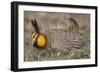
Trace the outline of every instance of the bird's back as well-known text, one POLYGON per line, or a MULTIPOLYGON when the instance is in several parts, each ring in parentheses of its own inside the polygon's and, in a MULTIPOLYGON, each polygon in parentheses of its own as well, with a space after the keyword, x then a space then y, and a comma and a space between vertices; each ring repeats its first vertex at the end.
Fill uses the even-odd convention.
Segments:
POLYGON ((79 34, 74 32, 75 33, 68 31, 67 31, 63 29, 50 29, 49 31, 48 29, 47 36, 47 41, 49 42, 47 42, 50 48, 60 51, 64 51, 68 49, 75 48, 80 48, 80 45, 79 34))

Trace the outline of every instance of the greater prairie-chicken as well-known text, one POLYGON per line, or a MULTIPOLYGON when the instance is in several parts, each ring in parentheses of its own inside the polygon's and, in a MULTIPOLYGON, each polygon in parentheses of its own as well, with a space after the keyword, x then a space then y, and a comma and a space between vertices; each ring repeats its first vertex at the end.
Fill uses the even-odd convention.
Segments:
POLYGON ((72 18, 69 19, 71 24, 68 30, 56 28, 54 29, 50 29, 46 30, 46 33, 42 33, 40 29, 39 28, 38 24, 36 20, 32 21, 34 20, 31 20, 32 26, 35 28, 36 32, 35 30, 32 34, 33 41, 33 45, 38 48, 46 48, 51 51, 54 50, 61 51, 59 52, 64 51, 66 51, 68 49, 75 48, 79 49, 80 48, 81 40, 81 36, 79 34, 79 26, 77 22, 72 18))

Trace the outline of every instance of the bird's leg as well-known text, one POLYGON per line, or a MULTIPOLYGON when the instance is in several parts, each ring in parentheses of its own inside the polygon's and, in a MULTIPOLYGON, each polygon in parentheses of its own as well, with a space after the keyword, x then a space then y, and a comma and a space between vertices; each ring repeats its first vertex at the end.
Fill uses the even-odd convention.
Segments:
POLYGON ((54 56, 53 52, 52 52, 51 48, 48 48, 49 53, 53 56, 54 56))
POLYGON ((57 52, 57 56, 58 58, 61 54, 61 52, 57 52))

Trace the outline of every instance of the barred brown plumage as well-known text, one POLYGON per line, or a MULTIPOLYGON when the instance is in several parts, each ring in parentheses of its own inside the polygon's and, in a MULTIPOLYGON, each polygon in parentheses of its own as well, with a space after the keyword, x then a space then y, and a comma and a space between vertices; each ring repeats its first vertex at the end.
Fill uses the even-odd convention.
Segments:
POLYGON ((80 42, 79 35, 76 33, 75 33, 61 29, 51 29, 47 31, 47 35, 46 33, 48 40, 47 38, 48 43, 47 41, 48 44, 47 47, 48 45, 47 49, 48 48, 54 49, 60 51, 64 51, 71 48, 80 48, 80 42))
MULTIPOLYGON (((58 28, 50 28, 47 30, 46 30, 45 34, 47 38, 47 44, 46 48, 51 51, 54 50, 59 51, 57 52, 61 51, 59 52, 63 51, 67 51, 65 50, 73 48, 78 48, 79 49, 80 48, 81 40, 80 41, 81 36, 79 34, 79 26, 77 22, 72 18, 69 19, 71 24, 70 25, 69 30, 62 29, 58 28)), ((34 28, 35 27, 37 33, 43 33, 39 30, 38 23, 36 21, 37 20, 33 21, 35 22, 31 21, 34 28)))

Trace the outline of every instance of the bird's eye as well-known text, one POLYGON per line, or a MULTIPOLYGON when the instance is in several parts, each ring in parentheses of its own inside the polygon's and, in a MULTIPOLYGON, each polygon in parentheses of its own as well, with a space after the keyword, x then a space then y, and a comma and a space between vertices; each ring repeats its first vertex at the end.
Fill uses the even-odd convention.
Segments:
POLYGON ((32 32, 32 38, 34 38, 36 34, 36 32, 32 32))

